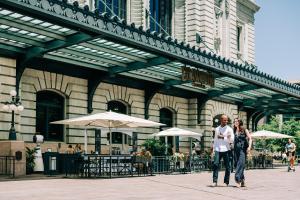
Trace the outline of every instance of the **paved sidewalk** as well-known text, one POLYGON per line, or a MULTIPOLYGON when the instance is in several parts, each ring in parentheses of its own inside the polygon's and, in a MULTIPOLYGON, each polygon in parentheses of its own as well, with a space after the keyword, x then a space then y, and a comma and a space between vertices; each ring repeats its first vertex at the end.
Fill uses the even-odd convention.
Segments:
MULTIPOLYGON (((256 199, 267 200, 300 199, 300 168, 296 167, 296 172, 287 172, 285 168, 261 170, 252 170, 246 171, 247 188, 238 188, 234 187, 233 173, 231 176, 231 184, 229 187, 221 186, 214 188, 210 186, 211 182, 212 174, 207 172, 191 174, 173 175, 160 175, 149 177, 120 178, 118 179, 55 179, 11 181, 0 182, 0 200, 75 200, 79 199, 98 200, 102 199, 109 200, 130 199, 145 200, 152 199, 158 200, 177 199, 192 200, 196 199, 219 200, 243 200, 247 199, 256 200, 256 199)), ((221 171, 219 178, 220 185, 225 174, 221 171)))

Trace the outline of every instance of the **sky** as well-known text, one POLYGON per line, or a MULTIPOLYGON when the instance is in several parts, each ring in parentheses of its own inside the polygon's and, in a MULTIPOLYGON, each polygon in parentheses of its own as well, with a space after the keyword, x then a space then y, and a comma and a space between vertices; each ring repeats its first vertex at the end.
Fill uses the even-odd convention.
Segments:
POLYGON ((260 70, 286 80, 300 80, 300 0, 256 0, 256 4, 260 6, 260 10, 255 15, 255 38, 256 64, 260 70))

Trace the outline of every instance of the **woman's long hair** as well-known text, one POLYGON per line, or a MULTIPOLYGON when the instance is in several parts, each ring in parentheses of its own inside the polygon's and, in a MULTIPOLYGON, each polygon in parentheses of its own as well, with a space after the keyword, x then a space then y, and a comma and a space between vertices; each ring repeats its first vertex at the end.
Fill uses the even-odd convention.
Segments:
MULTIPOLYGON (((238 120, 239 126, 238 124, 239 132, 244 132, 245 130, 244 126, 243 125, 243 121, 241 119, 237 118, 235 118, 234 121, 237 120, 238 120)), ((236 133, 237 129, 237 128, 234 124, 234 133, 236 133)))

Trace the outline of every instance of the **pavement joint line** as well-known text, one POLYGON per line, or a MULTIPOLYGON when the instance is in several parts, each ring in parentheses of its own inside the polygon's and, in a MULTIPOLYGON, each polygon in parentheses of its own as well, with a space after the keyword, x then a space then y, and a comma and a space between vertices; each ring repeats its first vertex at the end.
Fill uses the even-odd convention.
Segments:
POLYGON ((167 185, 172 186, 178 187, 181 188, 188 189, 196 191, 203 192, 211 194, 213 194, 221 196, 225 196, 233 199, 242 200, 246 200, 248 199, 241 198, 237 198, 234 196, 226 195, 221 193, 213 192, 202 189, 194 188, 192 187, 184 186, 173 184, 168 183, 160 181, 150 180, 145 178, 145 180, 158 183, 167 185))

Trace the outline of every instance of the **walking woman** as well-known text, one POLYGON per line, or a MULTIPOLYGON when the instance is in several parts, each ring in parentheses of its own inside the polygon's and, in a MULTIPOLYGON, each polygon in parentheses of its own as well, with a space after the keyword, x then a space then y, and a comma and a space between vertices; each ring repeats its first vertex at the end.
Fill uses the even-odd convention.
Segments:
POLYGON ((251 149, 252 141, 251 136, 248 130, 243 127, 243 121, 239 119, 235 119, 234 122, 234 132, 235 136, 234 145, 234 150, 236 161, 236 165, 235 180, 237 184, 237 187, 245 187, 245 178, 244 173, 246 161, 246 157, 248 153, 249 153, 251 149))

